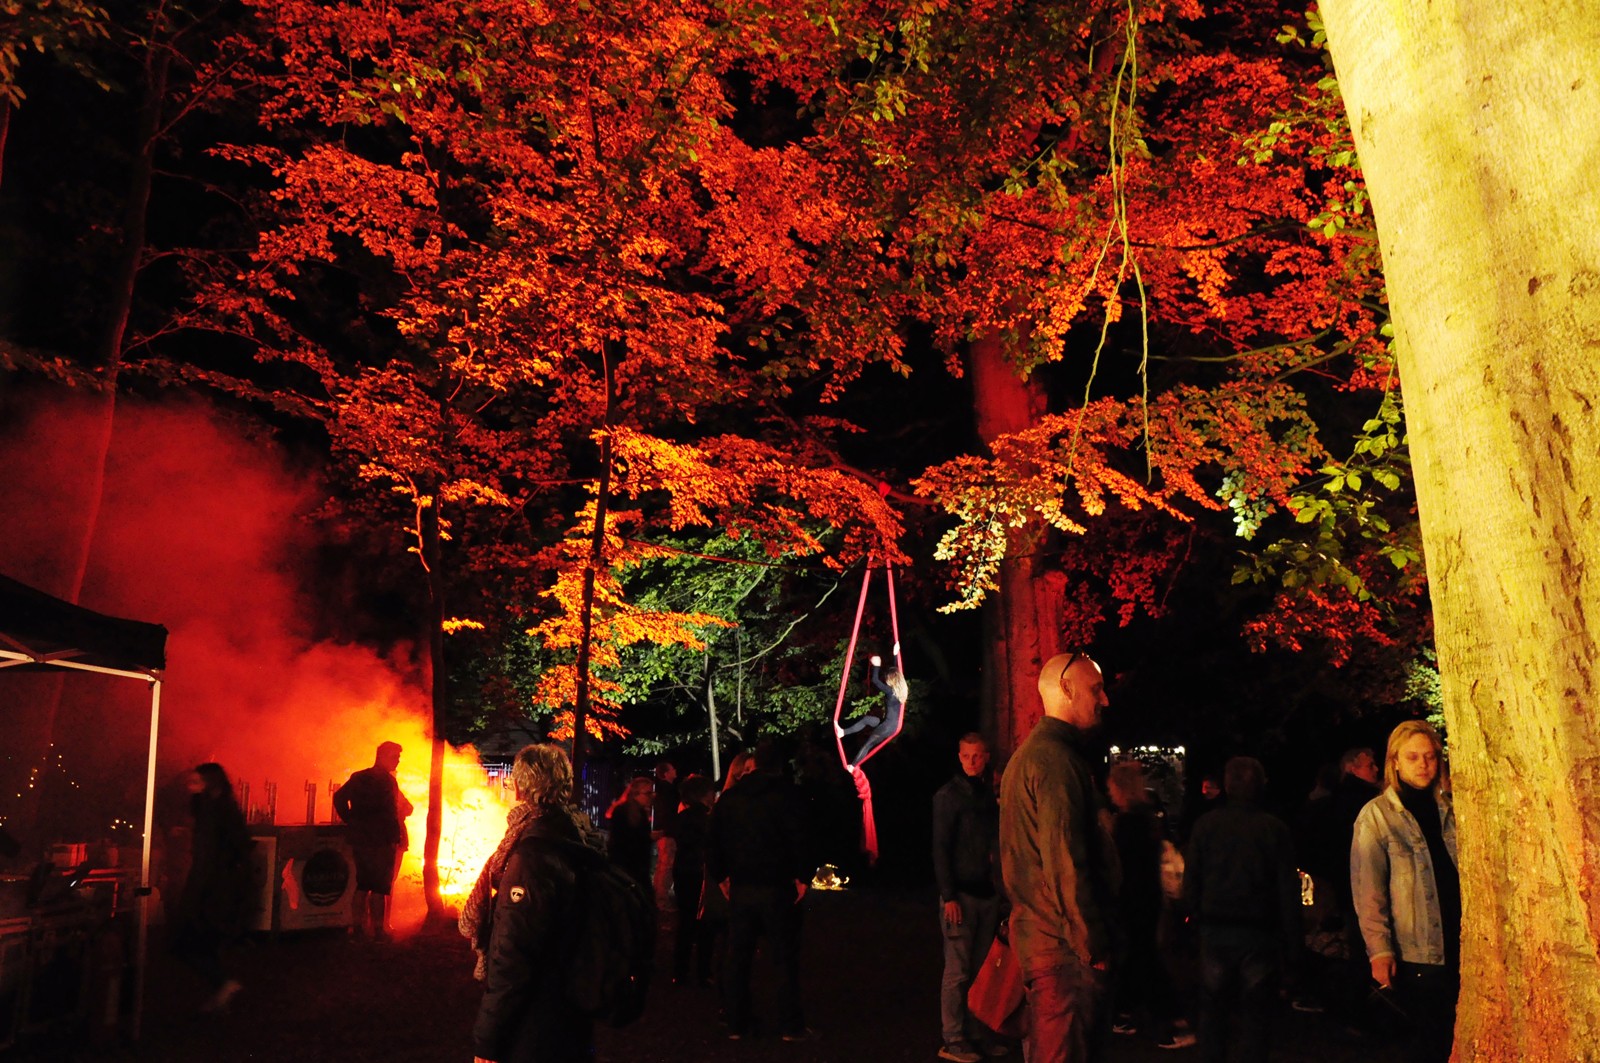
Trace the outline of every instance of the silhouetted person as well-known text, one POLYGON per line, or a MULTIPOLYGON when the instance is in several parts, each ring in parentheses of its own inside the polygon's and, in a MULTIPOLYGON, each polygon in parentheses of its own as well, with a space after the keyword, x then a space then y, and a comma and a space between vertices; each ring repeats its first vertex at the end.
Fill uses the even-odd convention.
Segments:
POLYGON ((654 795, 654 781, 648 776, 641 775, 632 779, 607 812, 608 851, 613 861, 647 890, 651 889, 651 863, 652 845, 650 819, 654 795))
POLYGON ((968 1013, 967 992, 994 939, 1004 903, 999 886, 999 803, 989 778, 990 748, 983 736, 975 732, 962 736, 957 748, 959 771, 934 794, 932 805, 933 826, 932 851, 935 879, 940 893, 944 962, 941 990, 941 1058, 959 1063, 974 1063, 982 1057, 972 1043, 988 1036, 968 1013))
POLYGON ((1335 1001, 1346 1022, 1355 1022, 1369 986, 1369 967, 1351 892, 1351 853, 1355 822, 1364 806, 1378 795, 1381 770, 1371 748, 1357 747, 1346 751, 1339 762, 1340 776, 1325 799, 1308 806, 1303 867, 1313 875, 1318 891, 1327 890, 1330 908, 1338 913, 1347 959, 1338 969, 1333 988, 1335 1001))
POLYGON ((1230 1038, 1237 1046, 1236 1059, 1244 1063, 1265 1063, 1269 1053, 1272 1013, 1281 976, 1300 947, 1299 887, 1289 827, 1259 806, 1267 778, 1260 762, 1247 756, 1229 759, 1224 772, 1225 803, 1197 821, 1185 855, 1184 897, 1199 929, 1200 959, 1199 1041, 1203 1063, 1224 1063, 1230 1038))
POLYGON ((1136 761, 1122 761, 1113 766, 1108 776, 1108 792, 1115 810, 1113 833, 1121 870, 1116 909, 1121 951, 1118 964, 1116 1033, 1134 1033, 1142 1012, 1159 1047, 1175 1049, 1195 1043, 1193 1032, 1180 1028, 1177 1002, 1157 938, 1165 904, 1160 869, 1166 828, 1150 804, 1143 766, 1136 761))
POLYGON ((189 781, 190 803, 193 820, 190 866, 176 908, 173 947, 175 953, 201 975, 212 994, 203 1008, 208 1011, 225 1010, 242 985, 227 974, 223 962, 223 949, 244 934, 248 918, 252 877, 250 859, 253 843, 228 776, 219 764, 207 762, 196 767, 189 781))
POLYGON ((1045 714, 1007 764, 1002 783, 1000 842, 1005 887, 1011 902, 1010 941, 1022 972, 1029 1011, 1027 1057, 1035 1063, 1076 1063, 1103 1058, 1110 1025, 1106 996, 1114 950, 1110 910, 1114 902, 1114 855, 1099 820, 1100 804, 1084 749, 1087 733, 1097 726, 1108 703, 1100 666, 1085 654, 1056 654, 1044 664, 1037 685, 1045 714))
POLYGON ((690 775, 681 786, 682 805, 674 820, 675 844, 672 871, 674 892, 677 899, 677 917, 675 930, 673 984, 682 984, 691 978, 691 961, 695 981, 701 985, 709 984, 711 976, 710 945, 700 911, 705 875, 706 855, 709 838, 711 811, 715 789, 712 781, 701 775, 690 775))
POLYGON ((1388 740, 1382 792, 1365 806, 1356 821, 1351 854, 1352 892, 1373 980, 1393 992, 1415 1025, 1410 1057, 1420 1063, 1435 1063, 1450 1057, 1459 984, 1461 909, 1454 814, 1450 796, 1440 786, 1442 743, 1436 731, 1425 721, 1409 720, 1396 727, 1388 740))
POLYGON ((347 835, 356 863, 356 889, 353 895, 355 933, 385 940, 389 935, 390 898, 402 853, 408 848, 408 834, 405 821, 415 809, 401 791, 395 777, 403 749, 398 743, 387 741, 378 745, 373 766, 355 772, 332 796, 336 813, 348 827, 347 835))
POLYGON ((654 865, 652 886, 658 908, 664 911, 671 910, 675 839, 674 826, 680 802, 680 796, 676 784, 677 770, 670 760, 662 759, 656 764, 654 778, 654 794, 651 818, 651 835, 654 848, 654 865))
POLYGON ((745 1037, 751 1029, 750 972, 758 941, 764 940, 777 974, 779 1025, 784 1040, 805 1040, 810 1034, 804 1021, 799 982, 801 903, 808 886, 803 815, 798 789, 783 775, 783 758, 775 743, 765 740, 755 751, 753 768, 718 803, 712 817, 707 860, 708 881, 717 884, 729 901, 729 934, 725 1000, 730 1039, 745 1037))

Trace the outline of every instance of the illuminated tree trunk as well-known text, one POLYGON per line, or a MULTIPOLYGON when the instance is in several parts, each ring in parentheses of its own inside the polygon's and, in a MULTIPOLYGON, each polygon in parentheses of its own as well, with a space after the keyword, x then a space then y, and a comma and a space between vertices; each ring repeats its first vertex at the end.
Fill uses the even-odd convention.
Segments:
MULTIPOLYGON (((1063 583, 1057 573, 1045 571, 1037 554, 1046 533, 1038 521, 1010 533, 1006 558, 1000 570, 999 590, 983 608, 984 642, 987 656, 982 693, 982 725, 1003 758, 1026 737, 1043 710, 1035 689, 1041 663, 1058 650, 1063 583)), ((972 343, 969 365, 979 436, 987 443, 1004 434, 1028 429, 1045 411, 1045 392, 1034 377, 1024 381, 1005 357, 998 337, 985 337, 972 343)))
POLYGON ((1595 1058, 1600 1048, 1600 741, 1593 715, 1600 702, 1596 639, 1600 637, 1600 326, 1600 20, 1585 2, 1493 3, 1482 0, 1414 0, 1390 4, 1331 0, 1320 7, 1374 205, 1393 310, 1435 617, 1460 833, 1464 928, 1456 1060, 1566 1061, 1595 1058))
POLYGON ((605 563, 605 531, 610 487, 613 468, 611 418, 614 393, 614 375, 612 361, 607 349, 601 348, 605 387, 605 404, 600 445, 600 469, 590 553, 584 572, 580 607, 582 611, 580 636, 576 665, 576 687, 572 747, 574 779, 581 779, 587 755, 588 734, 587 729, 591 708, 591 670, 595 584, 598 572, 605 563))
POLYGON ((438 496, 436 491, 420 514, 420 547, 427 577, 428 597, 428 625, 430 690, 432 710, 430 761, 423 864, 423 882, 426 905, 430 916, 441 916, 445 910, 440 890, 438 859, 442 835, 442 780, 444 761, 444 710, 448 698, 446 665, 444 655, 444 623, 446 618, 442 565, 442 548, 438 496))

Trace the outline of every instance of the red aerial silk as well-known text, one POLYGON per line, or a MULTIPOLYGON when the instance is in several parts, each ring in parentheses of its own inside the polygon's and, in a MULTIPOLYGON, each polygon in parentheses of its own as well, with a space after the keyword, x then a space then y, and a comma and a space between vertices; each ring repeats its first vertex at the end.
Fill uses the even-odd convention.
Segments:
MULTIPOLYGON (((852 766, 844 747, 843 737, 838 734, 854 661, 859 632, 868 597, 872 571, 870 567, 865 570, 833 717, 838 753, 843 767, 851 774, 862 805, 863 822, 862 835, 862 848, 871 863, 875 863, 879 851, 870 784, 861 767, 899 735, 904 725, 906 707, 904 703, 894 730, 884 742, 868 752, 858 765, 852 766)), ((885 566, 892 635, 895 648, 895 666, 904 677, 903 659, 899 650, 900 643, 892 567, 885 566)))

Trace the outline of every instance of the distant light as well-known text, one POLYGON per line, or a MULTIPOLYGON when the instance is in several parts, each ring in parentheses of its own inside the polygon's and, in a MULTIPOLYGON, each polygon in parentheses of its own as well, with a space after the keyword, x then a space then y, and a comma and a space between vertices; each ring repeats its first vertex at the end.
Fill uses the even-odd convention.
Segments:
POLYGON ((1120 754, 1121 750, 1117 745, 1111 745, 1109 752, 1114 756, 1120 754))
POLYGON ((1174 747, 1174 753, 1180 756, 1185 755, 1185 747, 1181 746, 1174 747))

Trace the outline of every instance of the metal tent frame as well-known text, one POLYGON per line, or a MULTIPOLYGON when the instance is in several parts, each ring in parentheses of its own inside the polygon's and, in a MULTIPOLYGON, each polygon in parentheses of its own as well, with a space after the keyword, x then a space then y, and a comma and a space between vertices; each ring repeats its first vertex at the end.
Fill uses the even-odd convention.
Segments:
POLYGON ((151 685, 151 707, 141 866, 135 988, 131 1034, 136 1041, 140 1036, 145 989, 151 899, 150 873, 161 688, 165 662, 166 629, 158 625, 106 616, 55 597, 0 575, 0 669, 40 670, 54 668, 135 679, 151 685))

